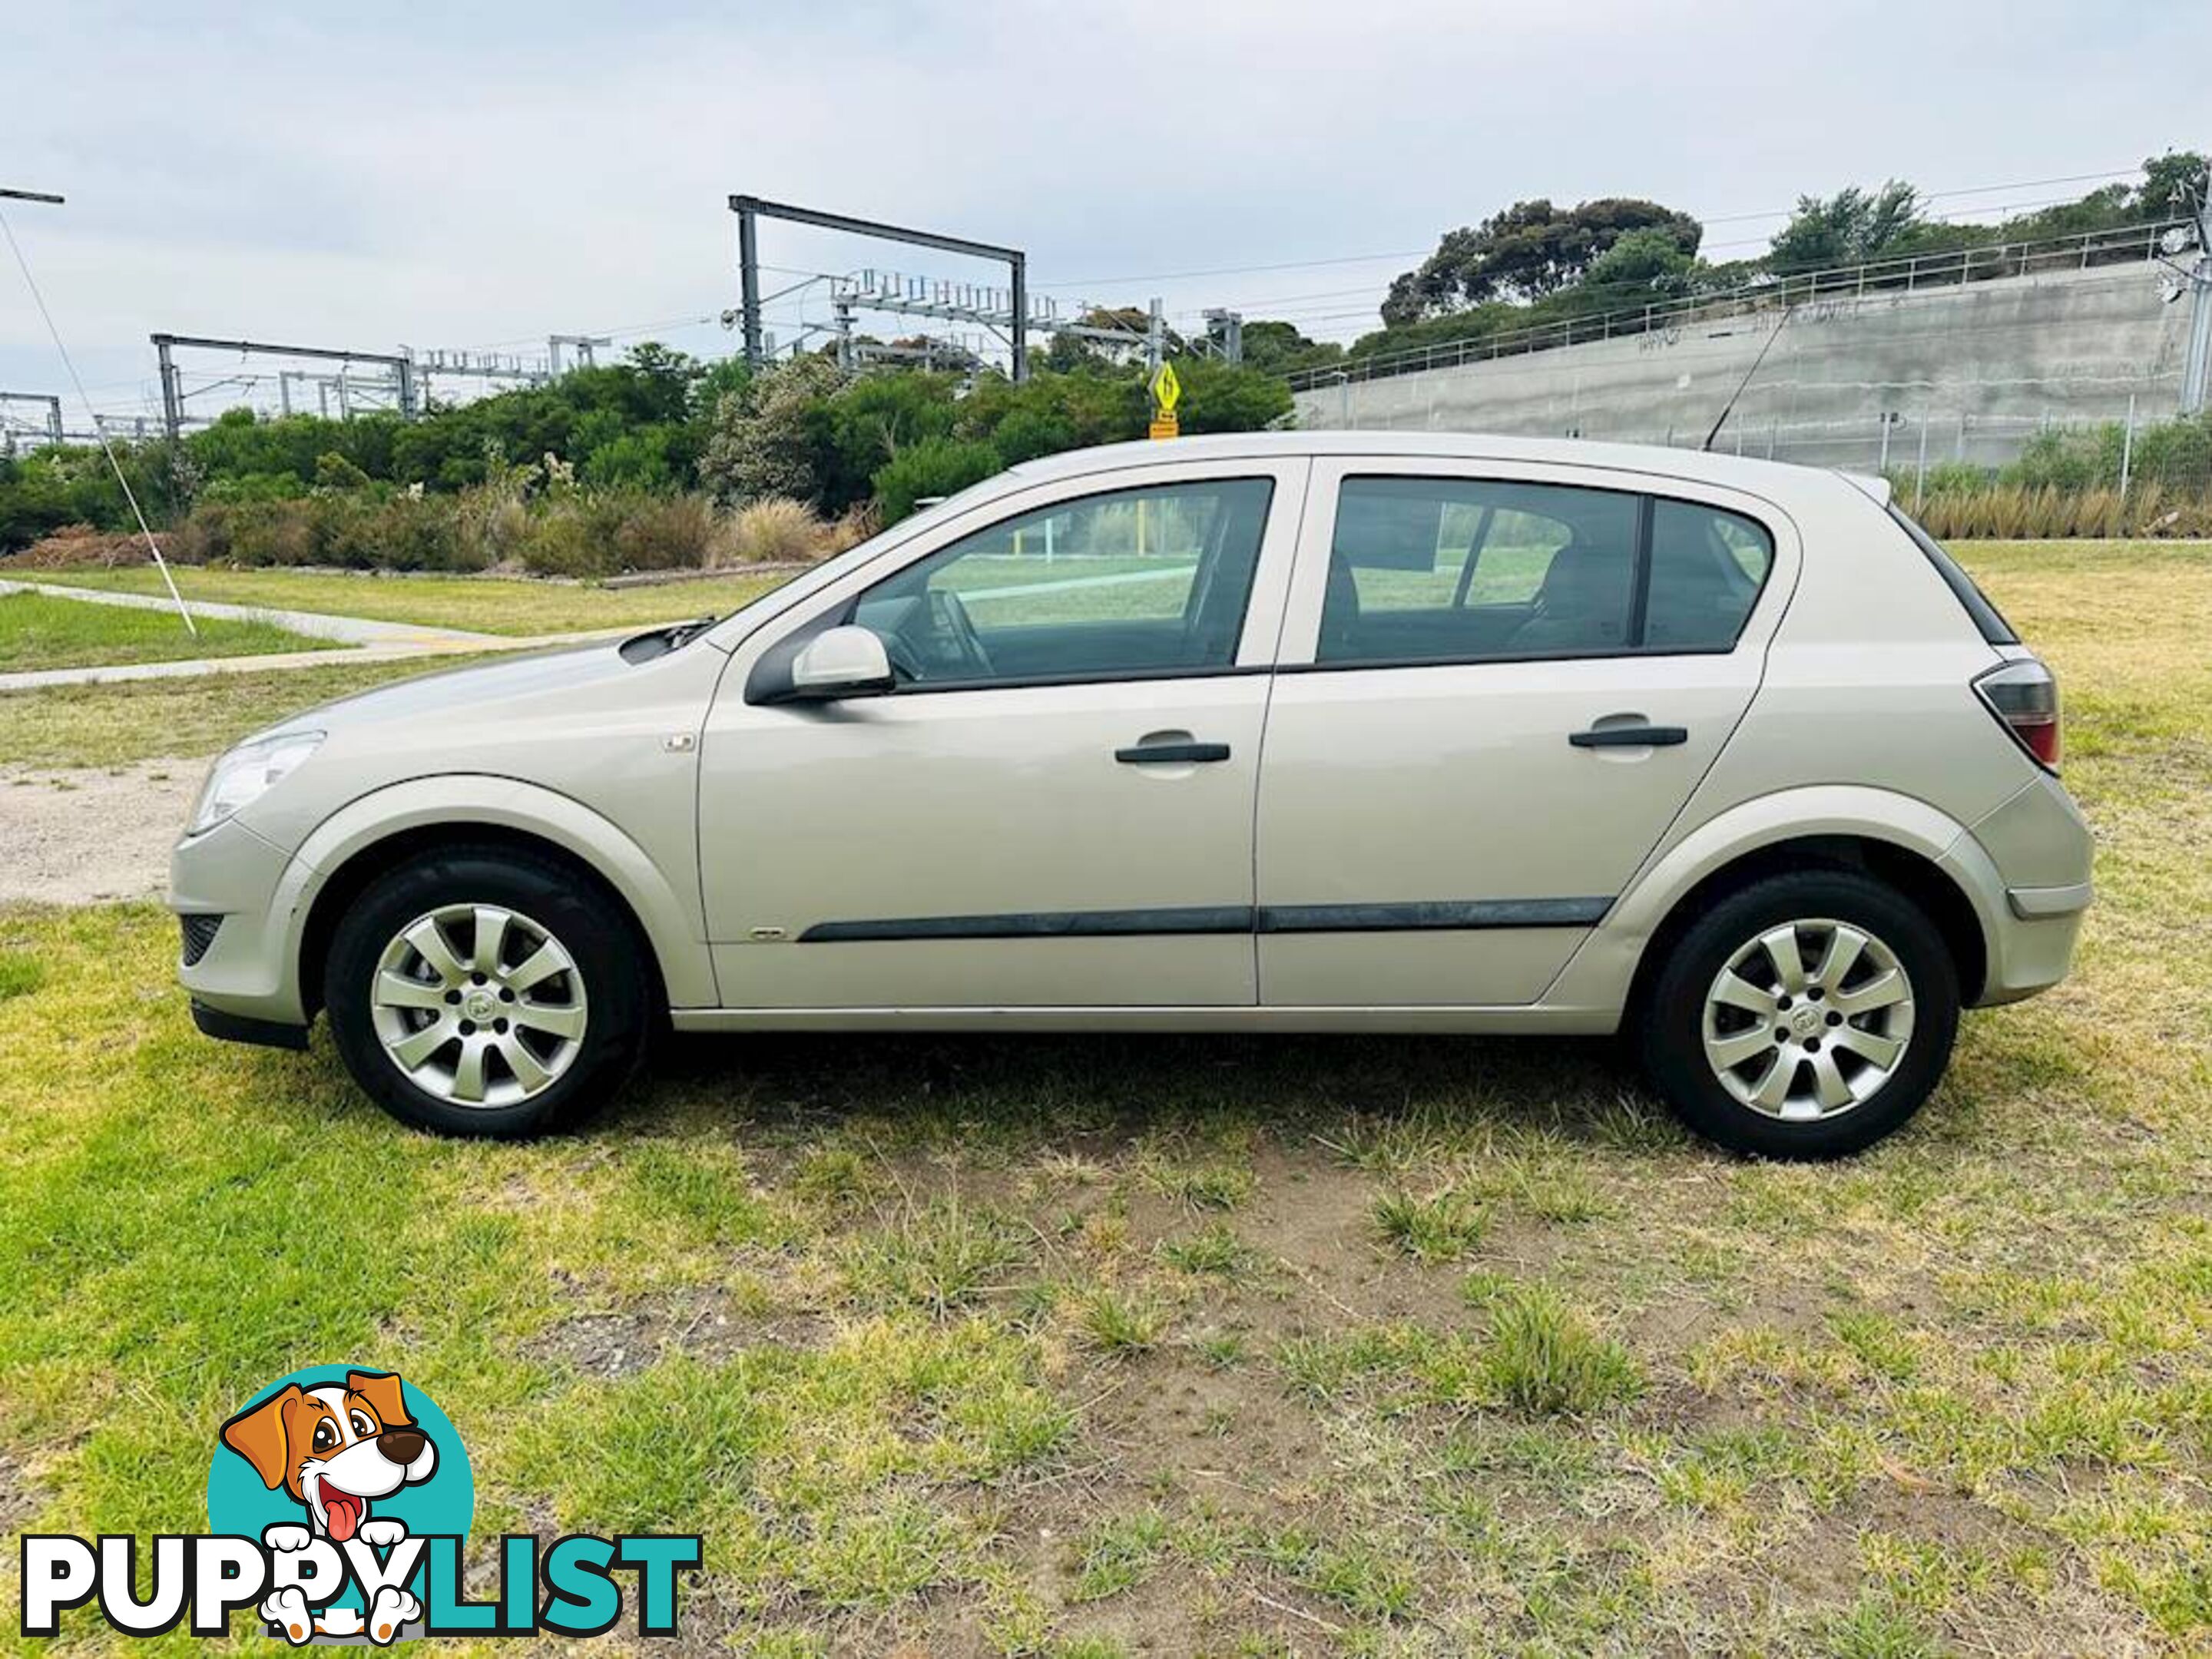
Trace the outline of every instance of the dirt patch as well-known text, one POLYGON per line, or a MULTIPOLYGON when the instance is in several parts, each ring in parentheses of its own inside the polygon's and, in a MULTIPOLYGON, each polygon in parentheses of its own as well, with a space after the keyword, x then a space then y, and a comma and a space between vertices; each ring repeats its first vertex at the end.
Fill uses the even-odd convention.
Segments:
POLYGON ((4 1451, 0 1451, 0 1533, 12 1533, 24 1528, 44 1507, 49 1495, 43 1486, 35 1481, 26 1464, 4 1451))
POLYGON ((0 825, 3 825, 8 853, 0 864, 0 903, 27 902, 72 905, 160 896, 167 888, 170 849, 182 830, 206 772, 205 760, 161 758, 115 769, 0 769, 0 825))
POLYGON ((785 1313, 763 1317, 743 1310, 724 1292, 712 1288, 645 1299, 624 1307, 576 1314, 560 1319, 522 1344, 526 1356, 571 1368, 581 1376, 604 1381, 633 1376, 674 1352, 714 1361, 750 1346, 810 1346, 820 1338, 821 1322, 810 1315, 785 1313))

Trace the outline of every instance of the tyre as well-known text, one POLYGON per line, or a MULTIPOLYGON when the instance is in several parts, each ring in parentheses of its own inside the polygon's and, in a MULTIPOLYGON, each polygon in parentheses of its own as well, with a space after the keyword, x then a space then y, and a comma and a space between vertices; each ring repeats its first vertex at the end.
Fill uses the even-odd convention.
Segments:
POLYGON ((1856 1152, 1896 1129, 1923 1103, 1944 1071, 1956 1036, 1960 997, 1955 965, 1944 939, 1919 908, 1885 884, 1851 872, 1810 872, 1765 878, 1722 899, 1691 926, 1666 955, 1638 1012, 1640 1058, 1655 1086, 1687 1127, 1727 1149, 1778 1158, 1824 1158, 1856 1152))
POLYGON ((650 1012, 643 945, 628 915, 596 885, 561 864, 518 849, 464 846, 416 859, 380 877, 356 901, 337 926, 325 965, 325 995, 337 1048, 357 1082, 377 1103, 404 1122, 445 1134, 499 1138, 526 1137, 568 1125, 604 1103, 624 1084, 641 1055, 650 1012))

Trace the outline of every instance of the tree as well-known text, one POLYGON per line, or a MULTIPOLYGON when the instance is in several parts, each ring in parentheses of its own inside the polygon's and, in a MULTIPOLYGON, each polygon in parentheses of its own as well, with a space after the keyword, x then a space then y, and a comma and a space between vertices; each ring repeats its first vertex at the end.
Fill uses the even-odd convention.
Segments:
POLYGON ((1779 276, 1873 260, 1927 226, 1915 187, 1893 179, 1872 194, 1850 186, 1827 198, 1801 196, 1794 216, 1771 240, 1770 266, 1779 276))
POLYGON ((726 394, 717 410, 699 464, 700 483, 725 501, 744 502, 772 495, 812 501, 821 489, 815 421, 821 404, 842 381, 836 363, 817 356, 804 356, 763 369, 739 392, 726 394))
POLYGON ((1340 360, 1344 351, 1338 343, 1311 341, 1291 322, 1268 319, 1248 320, 1242 328, 1244 366, 1265 374, 1283 377, 1302 369, 1323 366, 1340 360))
POLYGON ((1623 234, 1590 264, 1581 284, 1580 292, 1595 308, 1632 305, 1658 299, 1676 297, 1688 291, 1697 261, 1668 232, 1648 227, 1623 234))
POLYGON ((2142 217, 2154 221, 2193 217, 2212 186, 2212 164, 2204 155, 2197 152, 2172 150, 2144 161, 2145 180, 2137 193, 2137 208, 2142 217))
POLYGON ((1284 380, 1249 367, 1231 365, 1211 357, 1178 360, 1175 365, 1183 391, 1177 411, 1183 428, 1193 434, 1259 431, 1286 419, 1292 411, 1292 401, 1284 380))
POLYGON ((957 380, 953 375, 896 368, 861 376, 835 392, 825 403, 820 430, 823 444, 817 465, 821 503, 826 511, 839 512, 870 496, 875 475, 908 447, 951 434, 955 416, 957 380))
POLYGON ((1395 279, 1382 310, 1386 325, 1401 325, 1502 299, 1528 301, 1542 299, 1583 281, 1592 264, 1623 236, 1639 230, 1660 233, 1686 256, 1694 256, 1702 239, 1702 226, 1692 216, 1645 199, 1608 198, 1588 201, 1563 211, 1545 198, 1517 202, 1475 227, 1449 232, 1423 265, 1395 279))

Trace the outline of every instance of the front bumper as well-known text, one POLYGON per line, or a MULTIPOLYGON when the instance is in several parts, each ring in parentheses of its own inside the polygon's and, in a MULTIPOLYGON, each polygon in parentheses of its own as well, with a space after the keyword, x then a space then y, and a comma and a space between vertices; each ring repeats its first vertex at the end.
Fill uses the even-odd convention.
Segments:
POLYGON ((225 1012, 193 998, 190 1006, 194 1024, 203 1034, 216 1039, 300 1051, 308 1048, 308 1029, 306 1025, 262 1020, 225 1012))
POLYGON ((246 1029, 289 1028, 303 1034, 308 1023, 301 992, 294 921, 284 877, 292 860, 288 853, 233 818, 176 844, 172 854, 168 907, 181 916, 222 918, 198 957, 189 962, 179 957, 179 980, 193 1000, 195 1018, 210 1035, 249 1041, 271 1040, 241 1035, 246 1029), (215 1030, 201 1016, 203 1009, 209 1017, 232 1029, 215 1030))

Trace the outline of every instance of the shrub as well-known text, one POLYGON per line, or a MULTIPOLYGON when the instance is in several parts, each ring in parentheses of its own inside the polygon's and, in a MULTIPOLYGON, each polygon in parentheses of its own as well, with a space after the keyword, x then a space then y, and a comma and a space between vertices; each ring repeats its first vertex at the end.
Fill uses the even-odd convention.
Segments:
POLYGON ((348 568, 450 573, 480 570, 492 562, 482 550, 463 544, 461 516, 453 500, 401 495, 382 499, 358 495, 317 497, 307 502, 314 553, 311 562, 348 568))
POLYGON ((718 529, 718 519, 711 502, 701 495, 635 495, 605 498, 598 506, 598 514, 611 524, 612 549, 618 569, 640 571, 703 568, 708 562, 718 529))
POLYGON ((748 503, 724 520, 709 562, 718 566, 802 562, 817 556, 829 531, 805 503, 785 496, 764 496, 748 503))
POLYGON ((827 528, 820 551, 823 557, 842 552, 877 535, 883 527, 883 514, 874 501, 871 500, 860 502, 849 508, 827 528))
POLYGON ((952 495, 1003 470, 999 452, 988 442, 941 438, 929 440, 905 449, 873 476, 872 483, 884 525, 895 524, 912 513, 920 499, 952 495))
POLYGON ((462 573, 487 568, 494 557, 467 534, 464 514, 453 499, 349 493, 284 500, 237 501, 203 501, 164 538, 166 550, 181 562, 260 567, 334 566, 347 568, 462 573))

